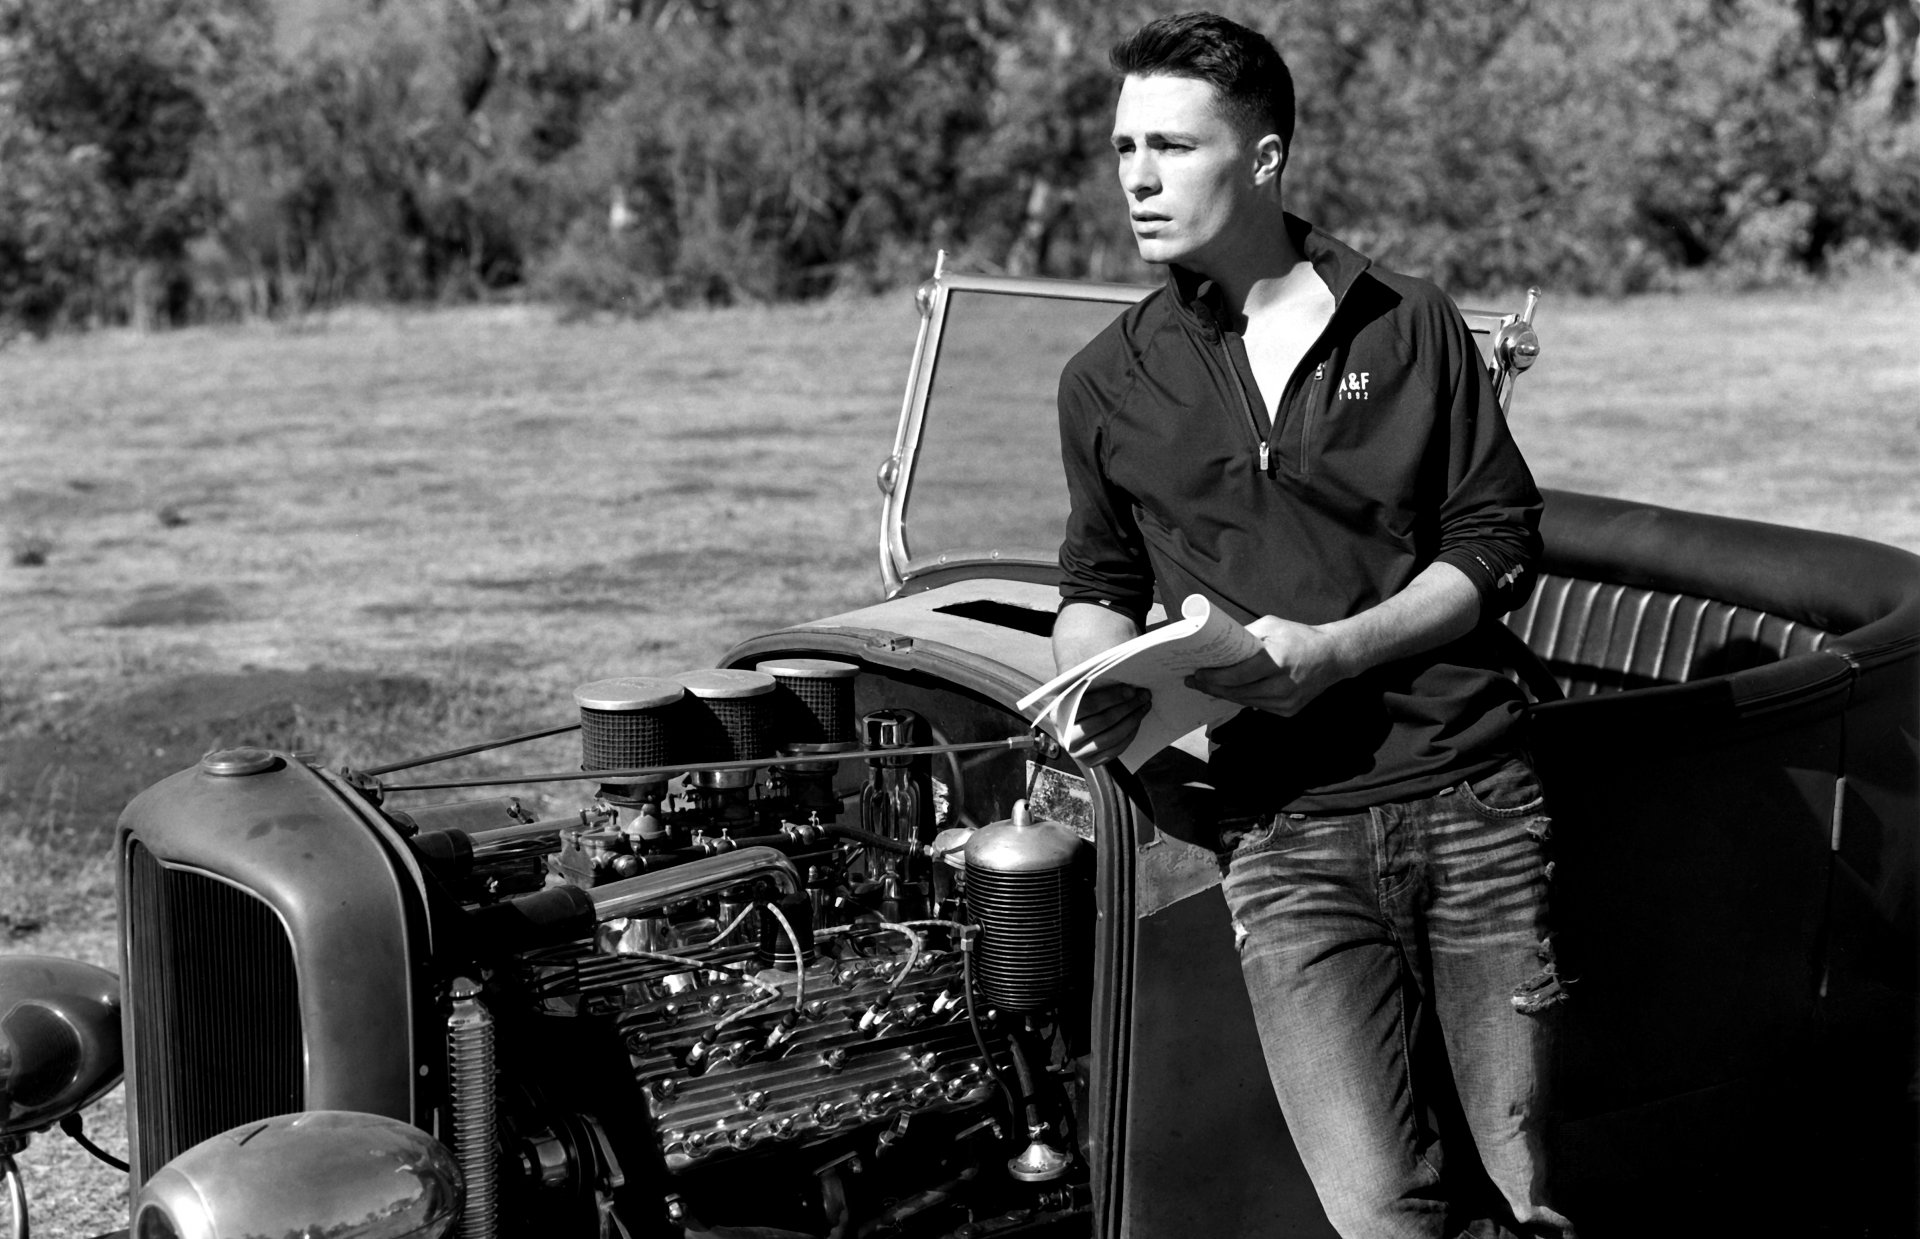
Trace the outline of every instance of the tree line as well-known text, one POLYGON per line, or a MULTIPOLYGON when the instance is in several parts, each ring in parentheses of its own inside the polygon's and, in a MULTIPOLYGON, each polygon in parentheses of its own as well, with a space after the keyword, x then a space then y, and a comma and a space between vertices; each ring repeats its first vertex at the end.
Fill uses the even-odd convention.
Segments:
MULTIPOLYGON (((970 270, 1139 279, 1106 142, 1113 89, 1105 47, 1164 6, 1077 0, 0 0, 0 324, 35 330, 109 323, 160 324, 291 313, 352 301, 443 301, 512 296, 638 314, 669 305, 813 297, 924 277, 936 247, 970 270)), ((1706 279, 1761 283, 1908 259, 1920 246, 1920 135, 1914 67, 1920 0, 1219 0, 1214 7, 1271 35, 1294 69, 1301 117, 1285 186, 1291 207, 1393 264, 1462 291, 1544 282, 1557 290, 1629 292, 1706 279)))

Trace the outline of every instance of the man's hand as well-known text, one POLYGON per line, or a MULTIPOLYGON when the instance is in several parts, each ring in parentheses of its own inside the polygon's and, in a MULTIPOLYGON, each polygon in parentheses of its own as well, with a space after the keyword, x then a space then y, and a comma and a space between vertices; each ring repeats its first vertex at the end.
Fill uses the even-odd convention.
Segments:
MULTIPOLYGON (((1151 702, 1147 690, 1127 685, 1102 685, 1089 690, 1083 697, 1078 718, 1058 738, 1074 757, 1092 766, 1112 759, 1128 746, 1151 702)), ((1077 602, 1065 604, 1057 615, 1051 639, 1057 669, 1065 670, 1136 636, 1139 631, 1131 619, 1108 608, 1088 603, 1077 602)))
POLYGON ((1353 673, 1338 640, 1324 629, 1268 615, 1249 623, 1248 630, 1261 639, 1264 651, 1226 667, 1199 670, 1187 679, 1191 687, 1242 705, 1281 715, 1294 715, 1327 688, 1353 673))
POLYGON ((1151 693, 1144 688, 1121 684, 1106 684, 1090 688, 1083 697, 1076 718, 1062 730, 1059 739, 1070 754, 1087 765, 1097 765, 1116 758, 1132 740, 1151 704, 1151 693))
POLYGON ((1196 689, 1245 705, 1283 715, 1293 715, 1333 684, 1390 661, 1429 650, 1470 633, 1479 618, 1479 591, 1466 575, 1448 562, 1429 563, 1401 592, 1358 614, 1322 625, 1307 625, 1267 615, 1246 626, 1262 641, 1265 651, 1231 666, 1196 672, 1187 682, 1196 689))

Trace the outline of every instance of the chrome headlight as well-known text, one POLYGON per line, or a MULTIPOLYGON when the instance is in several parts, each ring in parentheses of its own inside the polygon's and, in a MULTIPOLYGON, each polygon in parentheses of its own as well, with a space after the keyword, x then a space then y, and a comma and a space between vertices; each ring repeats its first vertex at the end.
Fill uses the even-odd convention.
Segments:
POLYGON ((195 1145, 159 1169, 140 1190, 133 1207, 132 1239, 231 1239, 260 1235, 325 1235, 332 1239, 439 1239, 457 1219, 461 1203, 460 1174, 449 1151, 429 1134, 393 1118, 347 1111, 315 1111, 248 1122, 195 1145))
POLYGON ((47 1126, 81 1110, 109 1091, 121 1078, 120 985, 113 973, 73 960, 40 956, 0 956, 0 1135, 23 1135, 47 1126))

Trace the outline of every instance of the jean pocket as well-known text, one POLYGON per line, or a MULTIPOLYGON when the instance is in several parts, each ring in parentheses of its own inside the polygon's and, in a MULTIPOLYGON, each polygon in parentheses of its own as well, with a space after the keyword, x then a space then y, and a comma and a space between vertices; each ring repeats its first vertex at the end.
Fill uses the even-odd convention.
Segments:
POLYGON ((1537 776, 1528 764, 1515 760, 1475 780, 1463 781, 1458 787, 1463 799, 1476 813, 1489 820, 1505 820, 1541 814, 1545 807, 1545 796, 1537 776))
POLYGON ((1278 831, 1281 818, 1276 814, 1262 818, 1244 819, 1222 824, 1216 851, 1218 859, 1224 863, 1236 857, 1252 854, 1270 847, 1278 831))

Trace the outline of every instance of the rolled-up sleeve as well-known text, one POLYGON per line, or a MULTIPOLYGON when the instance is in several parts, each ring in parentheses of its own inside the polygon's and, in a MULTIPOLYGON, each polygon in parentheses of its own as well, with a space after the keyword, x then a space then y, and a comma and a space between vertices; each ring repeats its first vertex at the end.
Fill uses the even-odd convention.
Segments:
POLYGON ((1134 519, 1131 498, 1111 484, 1103 467, 1108 419, 1099 384, 1077 361, 1062 373, 1057 400, 1062 461, 1069 493, 1070 509, 1059 554, 1061 604, 1079 602, 1108 607, 1142 625, 1153 598, 1153 581, 1141 534, 1134 519))
POLYGON ((1530 470, 1512 438, 1471 332, 1449 303, 1438 325, 1448 385, 1438 394, 1449 400, 1447 492, 1441 507, 1439 541, 1435 559, 1460 569, 1480 592, 1483 616, 1498 617, 1523 604, 1533 591, 1541 545, 1539 528, 1542 500, 1530 470))

